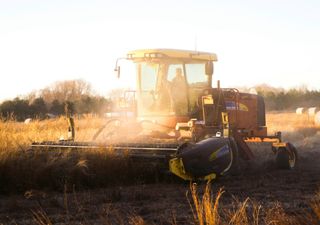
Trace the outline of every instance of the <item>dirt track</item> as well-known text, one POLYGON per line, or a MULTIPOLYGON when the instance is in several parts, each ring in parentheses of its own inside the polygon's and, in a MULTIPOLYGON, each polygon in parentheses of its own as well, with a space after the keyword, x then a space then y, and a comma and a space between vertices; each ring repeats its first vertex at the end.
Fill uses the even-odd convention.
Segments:
MULTIPOLYGON (((124 187, 117 187, 64 194, 34 190, 21 195, 7 197, 1 195, 0 208, 0 224, 35 224, 32 211, 39 215, 43 214, 52 222, 60 224, 105 224, 111 223, 116 224, 137 224, 142 217, 144 221, 153 224, 192 224, 194 220, 191 212, 186 193, 190 191, 189 184, 175 181, 152 184, 140 184, 124 187)), ((212 183, 212 191, 215 192, 221 188, 225 190, 221 202, 224 208, 232 208, 235 199, 243 201, 248 197, 252 200, 258 202, 265 209, 272 208, 278 201, 288 214, 304 214, 305 210, 310 212, 310 202, 319 189, 320 173, 320 152, 315 149, 306 149, 299 149, 300 155, 298 167, 293 171, 282 171, 274 169, 271 162, 261 165, 252 165, 242 173, 237 175, 223 177, 212 183)), ((200 193, 204 185, 199 185, 200 193)), ((190 202, 191 197, 189 193, 190 202)))

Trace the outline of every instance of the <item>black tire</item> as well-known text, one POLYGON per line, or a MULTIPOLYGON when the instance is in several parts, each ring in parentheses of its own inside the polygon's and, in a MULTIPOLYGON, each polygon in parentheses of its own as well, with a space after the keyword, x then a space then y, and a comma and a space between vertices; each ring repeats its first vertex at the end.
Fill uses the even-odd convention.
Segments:
POLYGON ((290 143, 288 143, 286 147, 282 147, 277 150, 276 160, 276 164, 277 168, 282 169, 291 169, 291 170, 295 168, 297 162, 298 156, 296 148, 290 143))

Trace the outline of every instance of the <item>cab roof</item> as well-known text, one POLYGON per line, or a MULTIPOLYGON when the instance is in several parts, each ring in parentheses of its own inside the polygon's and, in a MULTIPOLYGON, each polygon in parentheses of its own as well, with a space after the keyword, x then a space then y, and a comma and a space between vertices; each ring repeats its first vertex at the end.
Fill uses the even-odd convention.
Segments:
POLYGON ((187 59, 192 59, 210 61, 217 61, 217 55, 214 53, 203 52, 187 50, 169 49, 140 49, 142 50, 137 50, 129 51, 127 54, 127 58, 132 60, 146 58, 168 58, 187 59))

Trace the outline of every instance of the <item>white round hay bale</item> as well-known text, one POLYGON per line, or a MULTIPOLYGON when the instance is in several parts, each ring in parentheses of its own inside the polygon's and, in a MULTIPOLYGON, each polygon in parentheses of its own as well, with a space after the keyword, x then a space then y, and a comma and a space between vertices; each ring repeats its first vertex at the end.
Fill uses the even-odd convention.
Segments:
POLYGON ((306 110, 304 109, 306 108, 300 107, 296 109, 296 114, 300 115, 304 113, 305 113, 306 110))
POLYGON ((24 123, 27 124, 29 124, 32 120, 32 118, 28 118, 26 119, 25 119, 24 123))
POLYGON ((308 115, 311 116, 315 116, 315 115, 319 110, 319 108, 317 107, 310 107, 308 110, 308 115))
POLYGON ((318 111, 315 115, 314 119, 315 125, 316 125, 320 126, 320 111, 318 111))

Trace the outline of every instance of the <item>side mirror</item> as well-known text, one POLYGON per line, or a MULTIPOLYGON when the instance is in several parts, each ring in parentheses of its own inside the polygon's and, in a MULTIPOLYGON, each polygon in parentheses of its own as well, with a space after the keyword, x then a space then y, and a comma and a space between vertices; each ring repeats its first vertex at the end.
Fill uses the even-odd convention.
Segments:
POLYGON ((212 61, 208 61, 205 66, 205 71, 206 75, 211 76, 213 75, 214 69, 213 62, 212 61))
POLYGON ((120 66, 116 66, 114 70, 115 74, 118 79, 120 78, 120 66))

